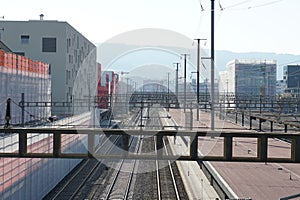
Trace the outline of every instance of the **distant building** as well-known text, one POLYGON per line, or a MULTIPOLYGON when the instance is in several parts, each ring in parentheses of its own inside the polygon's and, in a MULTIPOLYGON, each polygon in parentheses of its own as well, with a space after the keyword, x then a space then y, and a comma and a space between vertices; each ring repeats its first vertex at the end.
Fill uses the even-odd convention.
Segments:
POLYGON ((284 93, 285 85, 285 84, 284 80, 277 80, 276 83, 276 94, 281 95, 284 93))
POLYGON ((112 71, 101 71, 101 66, 102 65, 98 64, 98 84, 97 89, 98 107, 102 109, 107 109, 114 100, 115 95, 118 93, 118 89, 119 75, 115 73, 112 71), (100 74, 99 72, 100 69, 100 74))
POLYGON ((284 88, 284 92, 293 95, 291 96, 299 97, 300 95, 300 65, 286 65, 288 66, 284 66, 284 71, 283 80, 285 85, 284 88))
MULTIPOLYGON (((199 101, 202 102, 209 102, 210 100, 210 95, 211 85, 207 78, 205 81, 199 83, 199 101)), ((196 102, 197 100, 197 86, 196 79, 192 79, 192 82, 187 82, 186 87, 186 99, 187 103, 196 102)), ((184 97, 184 85, 183 83, 179 83, 178 88, 179 92, 178 99, 179 101, 183 101, 184 97)), ((218 95, 217 93, 218 89, 218 85, 216 82, 215 87, 215 99, 217 102, 218 95)))
POLYGON ((219 93, 223 95, 226 94, 228 94, 228 89, 229 91, 228 85, 229 79, 228 81, 228 76, 227 71, 222 71, 224 72, 219 72, 219 83, 222 83, 220 84, 219 85, 219 93))
MULTIPOLYGON (((95 47, 91 42, 69 24, 66 22, 42 20, 16 21, 0 21, 0 27, 5 28, 1 33, 1 39, 14 53, 21 55, 37 60, 49 63, 51 67, 52 83, 51 93, 52 95, 52 101, 71 101, 74 82, 78 71, 84 60, 95 47)), ((90 74, 88 74, 96 77, 82 78, 82 87, 86 87, 87 83, 87 79, 97 78, 96 55, 92 63, 93 66, 88 70, 90 74)), ((70 109, 64 108, 52 108, 53 114, 64 114, 71 111, 70 109)), ((80 96, 88 96, 84 93, 87 89, 83 88, 80 96)))
POLYGON ((236 96, 248 98, 249 97, 268 97, 275 98, 276 94, 276 61, 272 60, 236 60, 238 59, 228 62, 227 67, 226 73, 221 74, 219 85, 220 85, 221 93, 225 91, 236 96))
MULTIPOLYGON (((199 95, 202 96, 210 95, 210 91, 211 87, 210 83, 207 78, 203 82, 199 82, 199 95)), ((196 79, 192 79, 192 80, 191 84, 195 94, 197 93, 197 84, 196 79)), ((215 93, 218 94, 216 93, 218 90, 218 86, 219 85, 215 84, 215 93)))

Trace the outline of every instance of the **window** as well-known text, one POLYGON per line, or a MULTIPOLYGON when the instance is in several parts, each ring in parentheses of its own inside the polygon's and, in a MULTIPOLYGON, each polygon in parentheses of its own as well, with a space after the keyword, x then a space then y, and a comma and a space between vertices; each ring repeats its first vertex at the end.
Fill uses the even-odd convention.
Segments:
POLYGON ((71 78, 71 71, 67 70, 66 71, 66 84, 68 84, 68 83, 71 78))
POLYGON ((30 39, 29 35, 21 35, 21 43, 24 44, 28 44, 29 42, 29 37, 30 39))
POLYGON ((25 52, 13 52, 18 55, 25 56, 25 52))
POLYGON ((56 38, 42 38, 42 52, 56 52, 56 38))

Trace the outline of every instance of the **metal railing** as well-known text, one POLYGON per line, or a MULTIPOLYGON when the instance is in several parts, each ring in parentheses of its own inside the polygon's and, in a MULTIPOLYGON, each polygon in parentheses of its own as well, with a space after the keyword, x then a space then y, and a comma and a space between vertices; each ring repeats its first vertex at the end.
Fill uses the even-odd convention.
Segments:
POLYGON ((224 161, 247 162, 272 162, 295 163, 300 163, 300 134, 290 133, 273 133, 269 132, 259 133, 247 131, 248 132, 240 132, 224 131, 221 133, 217 131, 181 131, 163 130, 157 131, 135 130, 127 130, 115 129, 117 130, 106 129, 82 128, 82 129, 36 128, 32 128, 28 129, 0 129, 0 133, 4 134, 18 134, 18 149, 11 152, 5 151, 0 152, 0 157, 38 158, 91 158, 95 157, 99 159, 138 159, 153 160, 157 159, 162 160, 211 161, 224 161), (134 136, 142 135, 147 136, 156 136, 156 141, 157 149, 163 149, 163 137, 170 136, 185 136, 190 137, 189 155, 163 155, 162 151, 158 151, 157 155, 151 155, 133 154, 128 152, 129 146, 128 147, 130 135, 134 136), (107 154, 95 153, 94 149, 97 144, 95 144, 95 139, 96 135, 104 135, 108 136, 113 135, 120 135, 122 139, 122 147, 124 152, 117 154, 107 154), (63 134, 80 134, 87 135, 87 145, 90 152, 82 153, 66 153, 62 152, 62 141, 61 139, 63 134), (27 135, 32 133, 39 134, 51 134, 53 137, 52 144, 48 144, 53 147, 51 153, 38 153, 28 152, 27 135), (215 156, 200 156, 198 153, 198 139, 203 138, 213 138, 216 137, 223 138, 223 155, 215 156), (256 138, 257 142, 256 146, 257 152, 257 157, 252 157, 247 156, 243 157, 239 157, 233 156, 233 138, 256 138), (279 157, 268 157, 268 139, 271 138, 287 139, 292 142, 290 143, 291 150, 290 157, 285 158, 279 157))

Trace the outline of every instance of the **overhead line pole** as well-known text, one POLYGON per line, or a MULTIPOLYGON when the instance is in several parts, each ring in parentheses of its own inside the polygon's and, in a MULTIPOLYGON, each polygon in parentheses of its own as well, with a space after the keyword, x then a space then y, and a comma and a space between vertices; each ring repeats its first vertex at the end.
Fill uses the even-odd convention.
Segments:
POLYGON ((200 117, 199 112, 200 94, 198 93, 200 93, 199 89, 200 91, 200 58, 201 60, 200 53, 200 42, 201 40, 205 40, 206 42, 206 39, 195 39, 193 40, 197 40, 197 93, 196 91, 197 99, 197 120, 198 122, 200 117))
POLYGON ((178 63, 173 63, 176 64, 176 68, 175 83, 175 89, 176 97, 179 98, 178 93, 178 72, 179 64, 181 63, 176 62, 178 63))
POLYGON ((186 112, 186 69, 187 65, 186 67, 187 62, 186 64, 186 58, 188 54, 183 54, 184 58, 184 112, 186 112))
POLYGON ((215 0, 211 0, 211 130, 214 130, 215 126, 215 120, 214 116, 215 112, 214 103, 215 105, 214 98, 215 100, 214 96, 215 95, 214 93, 215 88, 214 80, 214 71, 215 73, 214 64, 214 4, 215 0))
POLYGON ((167 76, 167 84, 168 88, 167 95, 167 111, 169 111, 170 104, 169 103, 169 90, 170 90, 169 86, 170 88, 169 83, 169 77, 170 73, 168 71, 167 76))

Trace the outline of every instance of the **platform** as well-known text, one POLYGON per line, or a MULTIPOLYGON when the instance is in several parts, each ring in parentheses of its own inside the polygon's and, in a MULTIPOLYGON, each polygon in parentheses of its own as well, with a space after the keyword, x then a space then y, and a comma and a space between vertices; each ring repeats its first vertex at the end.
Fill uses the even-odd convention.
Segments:
MULTIPOLYGON (((262 163, 253 163, 248 162, 244 163, 228 162, 209 162, 211 165, 220 175, 236 195, 240 198, 263 199, 271 199, 269 200, 278 199, 293 195, 298 194, 300 190, 300 164, 262 163)), ((256 150, 254 147, 257 141, 235 138, 233 150, 233 155, 255 156, 256 150)), ((284 157, 288 156, 291 144, 280 140, 273 139, 269 139, 269 156, 280 156, 284 157)), ((237 130, 241 132, 243 128, 246 132, 246 128, 237 125, 227 121, 219 121, 216 116, 216 127, 218 127, 220 131, 222 127, 228 129, 232 128, 232 131, 237 130)), ((193 126, 199 126, 197 127, 207 128, 210 123, 210 114, 206 112, 200 112, 200 122, 193 120, 193 126)), ((205 148, 203 150, 203 141, 199 140, 199 150, 206 154, 219 154, 222 150, 222 146, 218 144, 220 138, 213 138, 215 143, 209 152, 203 152, 205 148)), ((184 125, 184 121, 182 117, 184 115, 183 110, 176 110, 170 110, 170 114, 178 124, 184 125)), ((196 119, 195 111, 192 119, 196 119)))

